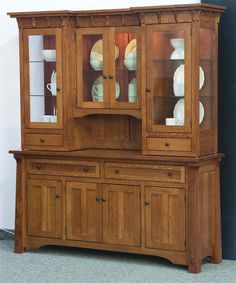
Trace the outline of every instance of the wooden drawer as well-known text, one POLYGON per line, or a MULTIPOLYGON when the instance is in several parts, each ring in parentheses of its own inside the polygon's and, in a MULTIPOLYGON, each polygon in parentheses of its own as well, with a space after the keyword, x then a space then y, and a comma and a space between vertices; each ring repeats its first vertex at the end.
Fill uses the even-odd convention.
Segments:
POLYGON ((63 146, 63 135, 55 134, 25 134, 25 145, 34 146, 63 146))
POLYGON ((185 183, 185 166, 177 166, 155 165, 133 164, 111 163, 105 163, 105 177, 108 178, 116 179, 139 180, 151 181, 168 182, 172 182, 185 183))
POLYGON ((192 146, 191 145, 191 139, 187 139, 169 138, 147 138, 147 148, 148 150, 173 151, 191 151, 192 146))
POLYGON ((29 173, 34 174, 56 175, 63 176, 69 176, 88 177, 99 178, 100 176, 100 167, 98 162, 82 161, 70 161, 62 160, 58 161, 54 160, 40 160, 36 159, 38 160, 29 160, 28 169, 29 173))

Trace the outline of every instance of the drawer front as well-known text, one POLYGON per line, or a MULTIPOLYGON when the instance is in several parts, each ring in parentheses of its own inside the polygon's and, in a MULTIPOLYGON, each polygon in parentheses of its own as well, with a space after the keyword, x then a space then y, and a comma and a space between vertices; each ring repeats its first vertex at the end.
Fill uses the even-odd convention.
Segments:
POLYGON ((63 146, 63 135, 53 134, 25 134, 25 145, 34 146, 63 146))
POLYGON ((147 138, 147 149, 150 150, 170 151, 179 151, 186 152, 191 151, 192 148, 191 143, 191 139, 186 139, 168 138, 147 138))
POLYGON ((168 182, 172 182, 185 183, 185 167, 181 166, 152 165, 132 164, 110 163, 105 163, 105 177, 108 178, 117 179, 138 180, 151 181, 168 182))
POLYGON ((29 163, 29 173, 34 174, 44 174, 64 176, 71 176, 99 178, 100 176, 100 167, 98 162, 76 161, 68 161, 62 160, 58 161, 54 160, 40 160, 36 159, 38 160, 30 160, 29 163))

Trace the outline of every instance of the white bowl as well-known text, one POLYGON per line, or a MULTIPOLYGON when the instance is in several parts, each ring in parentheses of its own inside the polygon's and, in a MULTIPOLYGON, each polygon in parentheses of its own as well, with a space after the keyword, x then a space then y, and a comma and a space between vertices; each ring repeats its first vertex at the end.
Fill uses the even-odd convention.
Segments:
POLYGON ((128 70, 136 70, 136 64, 137 66, 136 61, 137 63, 136 59, 126 59, 125 58, 124 63, 128 70))
POLYGON ((90 63, 93 69, 96 70, 102 70, 103 68, 103 61, 98 59, 90 59, 90 63))
POLYGON ((173 86, 173 88, 175 96, 180 97, 180 96, 184 96, 185 88, 184 84, 174 83, 173 86))
POLYGON ((170 41, 173 48, 177 49, 181 49, 184 50, 184 39, 182 38, 174 38, 176 39, 171 39, 170 41))
POLYGON ((44 60, 49 61, 56 61, 56 50, 54 49, 46 49, 42 50, 42 52, 44 60))

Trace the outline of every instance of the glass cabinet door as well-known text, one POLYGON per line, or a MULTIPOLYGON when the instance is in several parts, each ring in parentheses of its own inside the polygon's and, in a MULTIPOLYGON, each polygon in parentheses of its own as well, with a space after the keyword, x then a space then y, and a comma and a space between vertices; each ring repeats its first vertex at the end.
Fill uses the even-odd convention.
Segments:
POLYGON ((62 127, 62 94, 61 71, 61 34, 60 30, 52 29, 43 29, 39 30, 29 30, 24 33, 26 45, 24 51, 25 53, 24 58, 24 67, 26 75, 24 79, 26 83, 25 89, 27 93, 25 103, 26 122, 26 127, 38 128, 58 128, 62 127))
POLYGON ((191 111, 191 52, 190 29, 190 25, 182 25, 180 24, 175 26, 169 25, 148 27, 147 36, 147 86, 146 90, 147 112, 147 127, 149 131, 165 131, 163 132, 173 131, 177 132, 190 131, 191 111))
POLYGON ((87 29, 77 30, 77 69, 78 75, 77 80, 78 102, 77 101, 78 107, 87 108, 106 108, 108 105, 108 82, 109 78, 108 69, 108 43, 107 30, 98 28, 85 28, 87 29))
POLYGON ((136 27, 123 27, 119 28, 110 28, 110 64, 111 70, 109 75, 110 87, 109 89, 111 106, 114 108, 137 108, 139 103, 139 97, 138 92, 139 86, 139 73, 138 73, 140 61, 139 58, 141 58, 140 53, 140 40, 139 29, 136 27))

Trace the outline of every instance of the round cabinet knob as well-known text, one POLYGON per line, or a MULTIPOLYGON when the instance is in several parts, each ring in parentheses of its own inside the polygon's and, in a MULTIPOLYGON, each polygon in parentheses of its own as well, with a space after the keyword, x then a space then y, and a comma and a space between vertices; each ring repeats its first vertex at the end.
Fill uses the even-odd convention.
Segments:
POLYGON ((146 92, 149 93, 151 92, 151 88, 146 88, 146 92))
POLYGON ((113 79, 113 75, 109 75, 109 79, 113 79))
POLYGON ((40 142, 43 143, 45 142, 45 139, 44 138, 40 138, 40 142))
POLYGON ((102 201, 105 202, 106 200, 106 198, 104 197, 102 197, 102 201))
POLYGON ((36 167, 39 171, 42 167, 40 164, 37 164, 36 167))
POLYGON ((100 196, 96 196, 96 201, 100 201, 101 197, 100 196))
POLYGON ((165 145, 167 147, 171 146, 170 145, 170 143, 166 142, 165 145))
POLYGON ((115 169, 115 173, 118 174, 120 173, 120 170, 119 169, 115 169))
POLYGON ((103 75, 103 78, 106 79, 107 79, 107 75, 103 75))
POLYGON ((55 194, 56 198, 60 198, 60 194, 58 193, 55 194))
POLYGON ((57 87, 56 91, 57 89, 57 92, 61 91, 61 88, 57 87))
POLYGON ((145 203, 145 205, 149 205, 151 203, 147 200, 143 203, 145 203))
POLYGON ((167 172, 167 175, 171 177, 173 174, 173 172, 167 172))
POLYGON ((89 170, 89 168, 88 167, 84 167, 83 170, 84 172, 88 172, 89 170))

